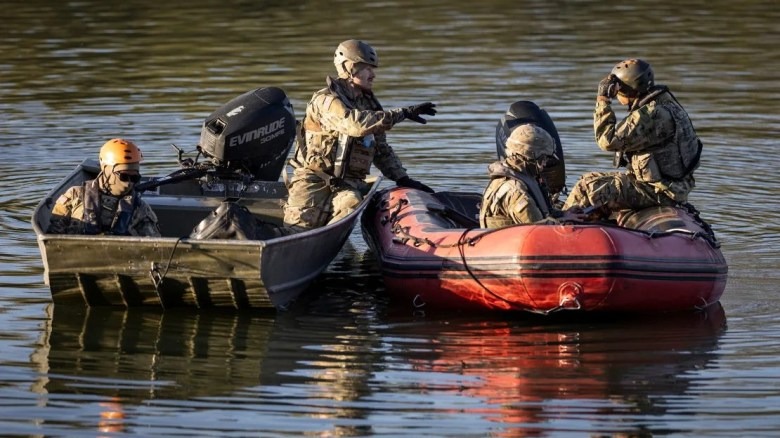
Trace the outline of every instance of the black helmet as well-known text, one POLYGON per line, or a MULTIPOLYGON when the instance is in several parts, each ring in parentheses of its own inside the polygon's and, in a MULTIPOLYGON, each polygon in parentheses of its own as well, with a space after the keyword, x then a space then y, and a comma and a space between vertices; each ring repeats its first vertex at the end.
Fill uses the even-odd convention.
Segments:
POLYGON ((611 72, 621 81, 621 85, 620 92, 631 97, 646 94, 649 89, 654 86, 654 73, 649 63, 640 59, 629 59, 620 62, 614 66, 611 72))
POLYGON ((506 113, 499 121, 496 127, 496 144, 498 159, 503 160, 507 155, 507 140, 514 129, 524 124, 534 124, 542 127, 555 139, 555 155, 558 160, 550 160, 543 171, 543 175, 551 192, 557 193, 565 189, 566 178, 564 158, 560 137, 553 121, 547 112, 531 101, 517 101, 512 104, 506 113))

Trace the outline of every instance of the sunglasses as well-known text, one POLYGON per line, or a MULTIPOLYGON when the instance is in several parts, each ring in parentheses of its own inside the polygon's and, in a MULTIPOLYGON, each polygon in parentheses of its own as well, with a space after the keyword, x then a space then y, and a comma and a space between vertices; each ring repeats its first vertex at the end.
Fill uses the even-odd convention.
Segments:
POLYGON ((114 173, 118 178, 119 180, 123 182, 128 182, 137 183, 141 180, 141 175, 139 174, 132 173, 114 172, 114 173))

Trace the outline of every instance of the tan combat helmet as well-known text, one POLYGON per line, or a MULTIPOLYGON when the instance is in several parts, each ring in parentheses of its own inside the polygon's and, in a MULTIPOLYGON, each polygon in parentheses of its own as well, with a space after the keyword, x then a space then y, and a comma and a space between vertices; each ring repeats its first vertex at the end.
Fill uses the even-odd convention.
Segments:
POLYGON ((525 124, 516 127, 512 132, 506 142, 506 157, 519 156, 531 161, 537 161, 546 157, 555 157, 555 142, 551 135, 545 130, 537 125, 529 124, 525 124))
POLYGON ((640 59, 629 59, 617 63, 611 71, 621 82, 620 93, 631 97, 646 94, 650 88, 654 86, 654 73, 649 63, 640 59))
POLYGON ((364 63, 376 68, 379 66, 379 60, 375 50, 368 44, 359 40, 351 39, 340 43, 335 52, 334 57, 334 62, 338 75, 345 78, 353 74, 352 67, 358 63, 364 63))

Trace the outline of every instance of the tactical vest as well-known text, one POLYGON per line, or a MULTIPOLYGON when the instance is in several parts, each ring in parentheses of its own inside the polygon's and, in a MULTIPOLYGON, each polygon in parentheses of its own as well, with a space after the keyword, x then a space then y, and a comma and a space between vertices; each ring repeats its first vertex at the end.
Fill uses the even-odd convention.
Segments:
POLYGON ((637 104, 638 109, 644 104, 651 105, 667 110, 671 115, 676 129, 671 139, 667 140, 664 146, 651 152, 637 153, 631 154, 630 167, 633 174, 640 180, 651 183, 666 180, 674 181, 683 179, 692 173, 698 166, 702 149, 702 145, 686 112, 682 107, 665 87, 660 87, 637 104))
MULTIPOLYGON (((521 182, 527 187, 529 196, 545 218, 549 216, 553 206, 549 205, 549 197, 545 196, 544 192, 538 182, 531 176, 517 171, 503 164, 503 162, 495 162, 489 166, 489 174, 491 182, 495 179, 502 178, 507 178, 516 180, 521 182)), ((514 221, 507 215, 499 215, 488 217, 486 215, 488 208, 482 208, 480 212, 480 224, 485 227, 490 228, 499 228, 514 225, 514 221)), ((491 201, 496 202, 507 194, 505 193, 486 194, 483 198, 483 202, 491 201)), ((499 187, 507 187, 503 185, 499 187)))
POLYGON ((134 192, 119 199, 110 226, 104 226, 101 218, 101 214, 103 210, 103 205, 108 199, 109 195, 100 193, 97 179, 85 182, 82 187, 83 193, 83 212, 82 221, 84 229, 82 233, 90 235, 104 234, 121 235, 130 235, 130 229, 133 213, 140 199, 138 193, 134 192))
MULTIPOLYGON (((373 134, 362 137, 352 137, 345 134, 335 135, 323 131, 319 121, 309 117, 307 112, 301 124, 301 133, 297 136, 296 153, 290 162, 293 168, 305 167, 317 174, 324 180, 330 182, 334 177, 340 180, 349 179, 363 180, 369 174, 375 153, 375 140, 373 134), (323 151, 324 169, 314 168, 306 164, 310 162, 309 155, 314 150, 323 151)), ((310 104, 318 97, 323 95, 339 99, 346 108, 350 110, 358 109, 354 101, 349 98, 342 83, 329 77, 327 81, 328 86, 316 92, 311 99, 310 104)), ((372 93, 365 96, 370 102, 372 110, 381 111, 382 107, 372 93)))

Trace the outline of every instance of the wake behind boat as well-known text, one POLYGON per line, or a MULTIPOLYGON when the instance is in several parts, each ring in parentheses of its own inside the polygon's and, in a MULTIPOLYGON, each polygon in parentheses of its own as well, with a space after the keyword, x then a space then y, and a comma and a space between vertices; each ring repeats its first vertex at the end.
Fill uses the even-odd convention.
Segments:
POLYGON ((144 180, 137 187, 157 215, 162 238, 107 235, 46 234, 54 201, 70 187, 95 178, 100 171, 98 160, 85 160, 53 188, 35 208, 32 219, 44 266, 44 279, 56 304, 180 307, 285 308, 298 297, 337 255, 349 236, 360 214, 381 180, 377 179, 361 205, 346 218, 323 227, 291 235, 281 235, 277 230, 282 224, 287 193, 284 183, 278 180, 294 138, 295 120, 291 105, 282 89, 270 87, 248 92, 227 103, 204 122, 199 149, 209 161, 200 164, 180 159, 182 168, 166 176, 144 180), (228 199, 250 210, 258 224, 256 239, 189 238, 194 229, 228 199))

